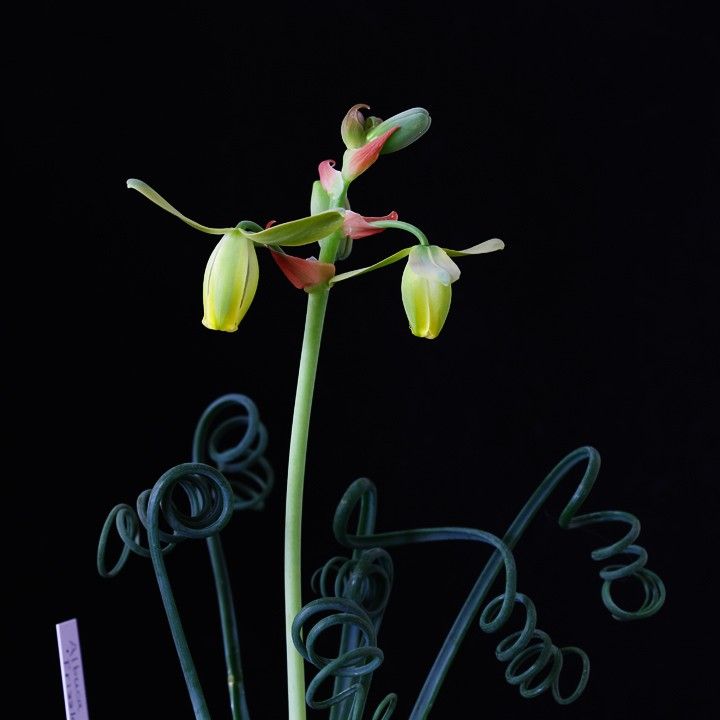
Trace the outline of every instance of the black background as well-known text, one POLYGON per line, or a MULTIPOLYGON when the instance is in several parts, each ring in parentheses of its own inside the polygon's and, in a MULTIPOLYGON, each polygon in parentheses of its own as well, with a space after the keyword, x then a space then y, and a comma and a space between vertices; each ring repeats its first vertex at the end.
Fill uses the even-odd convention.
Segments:
MULTIPOLYGON (((30 283, 29 296, 13 296, 11 324, 20 332, 18 373, 9 390, 26 398, 18 413, 19 499, 9 514, 19 560, 11 597, 37 609, 11 625, 21 639, 22 675, 35 689, 27 715, 60 718, 63 713, 53 623, 79 618, 93 718, 190 718, 191 712, 149 563, 134 557, 120 578, 103 582, 94 571, 95 542, 106 513, 116 502, 130 502, 168 467, 188 459, 194 419, 216 395, 236 390, 254 397, 270 433, 269 457, 278 471, 279 483, 263 513, 241 514, 225 533, 239 612, 252 717, 281 719, 285 713, 281 554, 284 471, 305 300, 261 253, 258 296, 236 335, 212 333, 201 326, 200 284, 213 239, 189 228, 123 187, 126 177, 143 178, 189 216, 211 225, 304 216, 318 161, 342 155, 339 122, 351 104, 365 101, 382 118, 419 104, 434 116, 430 132, 410 149, 383 158, 351 187, 353 209, 374 216, 394 209, 441 246, 460 248, 501 236, 505 252, 463 260, 449 318, 440 338, 430 343, 410 336, 400 301, 401 264, 341 286, 332 292, 316 391, 305 498, 304 575, 339 551, 330 531, 334 505, 351 479, 367 474, 380 488, 379 530, 438 525, 472 525, 500 534, 545 473, 572 448, 592 443, 603 455, 603 470, 586 508, 634 511, 644 523, 640 541, 668 588, 667 605, 654 619, 628 624, 613 622, 599 600, 600 581, 589 551, 618 537, 613 527, 586 534, 562 532, 555 522, 571 483, 543 510, 518 548, 519 585, 538 605, 539 625, 560 645, 581 645, 590 655, 593 668, 587 692, 575 705, 562 709, 546 696, 527 702, 505 683, 492 638, 471 631, 432 717, 700 718, 713 704, 716 601, 712 592, 717 514, 716 248, 718 240, 717 107, 718 34, 712 16, 683 3, 511 2, 476 6, 472 17, 449 3, 430 12, 402 3, 288 10, 271 2, 258 7, 171 9, 161 17, 133 4, 72 13, 40 9, 19 28, 28 37, 9 64, 18 106, 9 138, 19 160, 26 209, 13 275, 30 283), (51 217, 28 232, 49 207, 51 217)), ((390 690, 401 694, 396 718, 406 717, 444 633, 488 555, 486 550, 451 544, 395 551, 397 584, 379 640, 387 658, 374 683, 376 701, 390 690)), ((204 547, 185 544, 168 562, 213 716, 227 717, 216 615, 204 547)), ((368 264, 408 244, 406 236, 388 232, 359 242, 343 270, 368 264)))

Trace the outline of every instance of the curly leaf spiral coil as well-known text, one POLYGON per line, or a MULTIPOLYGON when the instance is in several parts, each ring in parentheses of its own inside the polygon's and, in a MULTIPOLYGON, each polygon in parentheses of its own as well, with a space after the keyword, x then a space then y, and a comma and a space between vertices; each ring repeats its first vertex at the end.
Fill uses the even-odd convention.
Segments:
MULTIPOLYGON (((362 478, 352 483, 339 503, 334 520, 334 532, 339 544, 354 549, 354 555, 369 548, 384 548, 398 545, 453 540, 472 540, 491 545, 495 549, 462 607, 428 675, 410 716, 410 720, 428 717, 449 668, 473 621, 477 618, 481 629, 487 633, 495 633, 505 625, 517 604, 523 607, 525 619, 522 629, 502 638, 496 646, 496 658, 507 665, 505 675, 507 682, 517 686, 522 697, 533 698, 548 690, 559 704, 570 704, 581 695, 588 682, 590 665, 587 655, 579 647, 557 647, 545 632, 537 628, 537 612, 531 599, 516 589, 517 577, 512 551, 527 527, 549 496, 577 465, 586 462, 581 480, 559 519, 560 527, 573 529, 597 523, 622 522, 629 526, 628 532, 616 542, 592 551, 593 560, 603 561, 616 556, 630 556, 630 562, 607 565, 599 571, 603 582, 601 598, 614 619, 631 620, 649 617, 661 608, 665 599, 665 589, 660 577, 645 567, 648 553, 635 543, 640 531, 639 521, 631 514, 620 511, 606 511, 577 515, 598 476, 600 457, 594 448, 582 447, 569 454, 548 474, 511 524, 502 540, 489 533, 470 528, 431 528, 374 533, 378 494, 371 481, 362 478), (634 578, 642 584, 644 599, 638 609, 621 608, 612 596, 612 583, 625 578, 634 578), (564 659, 569 655, 579 656, 581 663, 580 673, 572 691, 563 696, 559 688, 564 659), (485 604, 485 599, 500 570, 504 570, 504 591, 485 604), (359 519, 356 534, 349 534, 350 518, 357 509, 359 519)), ((333 557, 315 577, 323 596, 329 593, 331 573, 336 573, 334 591, 340 596, 337 577, 343 575, 346 559, 333 557)), ((362 689, 359 684, 342 686, 342 673, 336 671, 336 688, 343 689, 329 700, 347 703, 352 688, 359 697, 362 689)), ((395 704, 389 695, 377 709, 374 719, 390 717, 395 704)), ((334 665, 322 664, 322 681, 333 674, 334 665)), ((310 614, 322 606, 311 603, 307 607, 310 614)), ((365 698, 361 697, 352 704, 353 713, 365 698)), ((337 717, 361 717, 356 713, 337 717)), ((298 648, 302 645, 298 634, 298 648)))
POLYGON ((97 555, 98 571, 102 577, 113 577, 120 572, 131 552, 149 558, 154 550, 163 555, 185 539, 203 539, 218 533, 229 521, 233 512, 233 492, 225 477, 214 468, 202 463, 185 463, 174 467, 164 473, 151 490, 145 490, 138 496, 136 510, 125 504, 116 505, 109 514, 102 529, 97 555), (105 556, 113 525, 124 544, 120 557, 112 568, 108 570, 105 556), (189 514, 181 513, 173 496, 178 488, 184 492, 190 508, 189 514), (148 533, 148 547, 141 546, 140 537, 141 527, 148 533), (170 530, 161 530, 160 525, 161 515, 170 530))
POLYGON ((193 460, 212 464, 227 477, 235 493, 234 506, 235 510, 252 509, 262 509, 266 498, 274 485, 274 474, 271 466, 264 456, 268 440, 267 428, 260 420, 258 410, 254 402, 246 396, 238 394, 229 394, 220 397, 208 406, 199 419, 193 439, 193 460), (232 444, 232 438, 239 433, 241 437, 232 444))
MULTIPOLYGON (((363 715, 373 673, 384 660, 383 652, 377 645, 377 635, 390 595, 393 578, 393 566, 389 555, 381 547, 355 551, 351 558, 333 557, 312 577, 312 586, 322 597, 307 604, 296 617, 292 629, 295 646, 303 657, 317 668, 318 672, 308 685, 305 698, 308 706, 315 709, 330 708, 330 720, 345 718, 359 720, 363 715), (331 658, 323 656, 316 650, 324 632, 341 627, 340 645, 337 656, 331 658), (331 694, 323 699, 318 699, 320 687, 331 678, 334 682, 331 694)), ((398 700, 394 694, 389 694, 378 706, 373 716, 374 720, 390 720, 398 700)), ((374 523, 374 516, 361 514, 358 530, 369 531, 374 523)))
POLYGON ((196 718, 209 720, 209 713, 182 625, 164 562, 164 555, 185 539, 205 539, 208 546, 218 600, 233 720, 247 720, 249 716, 243 681, 237 624, 227 567, 219 534, 237 510, 262 508, 274 481, 272 468, 264 456, 268 438, 255 404, 244 395, 232 394, 219 397, 201 415, 194 434, 192 452, 193 462, 175 466, 162 475, 151 490, 140 492, 135 508, 121 503, 112 509, 102 529, 97 556, 98 571, 104 578, 118 575, 131 553, 151 558, 162 599, 196 718), (106 560, 109 540, 114 526, 123 545, 119 558, 110 569, 106 560), (182 512, 175 496, 180 489, 184 494, 188 511, 182 512), (147 548, 141 543, 143 529, 147 537, 147 548))

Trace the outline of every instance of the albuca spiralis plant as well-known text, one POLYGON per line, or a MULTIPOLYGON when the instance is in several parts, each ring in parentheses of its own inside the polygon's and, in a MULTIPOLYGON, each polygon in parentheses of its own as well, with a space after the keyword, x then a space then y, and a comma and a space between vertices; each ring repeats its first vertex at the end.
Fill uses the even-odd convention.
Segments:
MULTIPOLYGON (((305 719, 307 707, 327 711, 330 720, 390 719, 396 706, 396 695, 390 694, 373 710, 366 710, 371 678, 384 659, 376 638, 392 586, 393 570, 387 547, 456 539, 487 544, 494 550, 460 611, 428 673, 410 716, 411 720, 428 717, 447 672, 468 630, 475 621, 486 634, 499 632, 519 604, 525 617, 523 628, 502 638, 495 649, 499 661, 507 663, 506 678, 527 699, 549 690, 560 705, 576 701, 589 681, 589 659, 579 647, 557 647, 537 625, 537 612, 530 598, 518 591, 513 548, 546 499, 576 465, 584 469, 579 483, 558 520, 561 527, 571 529, 604 522, 623 523, 629 528, 617 541, 592 553, 593 560, 621 559, 600 569, 602 601, 615 619, 626 621, 652 616, 664 604, 665 590, 661 579, 646 567, 647 552, 636 543, 640 521, 620 510, 577 514, 596 480, 600 462, 597 450, 584 446, 566 456, 545 478, 501 538, 470 528, 441 527, 377 532, 376 525, 377 492, 371 481, 363 478, 352 483, 339 502, 334 522, 334 537, 351 554, 346 558, 334 556, 312 579, 319 597, 303 606, 301 596, 301 516, 310 416, 325 314, 331 290, 339 284, 404 260, 400 296, 412 334, 430 340, 439 337, 451 307, 452 285, 461 275, 454 258, 503 250, 503 241, 494 238, 460 251, 432 243, 420 229, 390 212, 382 216, 367 216, 350 210, 349 185, 386 154, 402 150, 421 138, 431 125, 428 111, 415 107, 386 119, 365 115, 368 105, 358 104, 349 109, 340 126, 345 149, 340 170, 332 159, 320 162, 311 194, 309 216, 277 224, 242 220, 232 227, 208 227, 186 217, 146 183, 132 178, 126 184, 166 211, 201 232, 221 236, 207 263, 203 283, 203 324, 210 329, 234 333, 250 308, 260 281, 258 250, 266 250, 290 282, 308 295, 289 450, 286 491, 284 569, 288 719, 305 719), (411 235, 411 243, 371 265, 338 273, 335 264, 349 259, 354 241, 389 229, 411 235), (613 582, 634 577, 642 585, 644 601, 637 609, 622 608, 613 597, 613 582), (569 694, 560 694, 560 678, 565 656, 579 656, 581 668, 569 694), (322 634, 340 628, 338 653, 329 659, 317 651, 322 634), (317 243, 317 257, 301 257, 289 251, 317 243), (486 596, 502 571, 504 582, 503 593, 489 600, 486 596), (306 685, 306 663, 318 670, 306 685)), ((235 512, 261 506, 274 483, 274 472, 264 455, 268 435, 253 401, 243 395, 229 394, 211 403, 200 419, 195 432, 191 462, 173 467, 138 498, 136 509, 122 503, 113 508, 104 525, 98 550, 98 571, 107 578, 118 574, 131 553, 151 558, 196 719, 210 716, 169 583, 163 556, 185 538, 205 539, 208 545, 218 599, 227 670, 230 709, 234 720, 250 718, 241 665, 237 623, 220 534, 235 512), (114 527, 125 545, 119 559, 109 568, 106 558, 108 541, 114 527), (187 512, 181 512, 172 494, 185 493, 187 512)))

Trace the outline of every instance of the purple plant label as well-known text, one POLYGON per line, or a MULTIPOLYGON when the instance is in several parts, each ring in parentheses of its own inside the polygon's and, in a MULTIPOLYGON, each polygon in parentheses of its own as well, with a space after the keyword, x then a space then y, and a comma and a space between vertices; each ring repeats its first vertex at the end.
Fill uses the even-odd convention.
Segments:
POLYGON ((62 680, 63 685, 67 720, 89 720, 78 630, 77 619, 72 619, 56 625, 62 680))

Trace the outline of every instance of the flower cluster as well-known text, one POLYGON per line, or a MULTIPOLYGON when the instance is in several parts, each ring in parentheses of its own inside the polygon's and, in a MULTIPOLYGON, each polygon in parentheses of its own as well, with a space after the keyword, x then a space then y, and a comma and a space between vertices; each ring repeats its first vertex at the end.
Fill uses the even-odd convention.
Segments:
POLYGON ((131 179, 127 184, 163 209, 202 232, 222 236, 209 258, 203 280, 203 324, 210 329, 234 332, 251 305, 258 285, 259 269, 256 247, 264 247, 271 251, 273 259, 293 285, 308 292, 329 288, 339 282, 386 266, 407 257, 401 284, 402 301, 413 335, 430 339, 437 337, 443 327, 451 303, 451 286, 461 275, 451 256, 487 253, 504 247, 502 241, 493 239, 462 251, 448 250, 430 244, 424 234, 415 226, 399 221, 395 211, 382 216, 365 216, 350 210, 348 186, 375 163, 380 156, 403 149, 421 137, 430 126, 430 115, 423 108, 411 108, 386 120, 373 116, 365 117, 362 112, 368 105, 358 104, 351 107, 341 124, 341 135, 346 148, 340 170, 335 169, 335 160, 323 160, 318 167, 318 179, 313 185, 309 216, 280 224, 270 223, 264 228, 252 221, 243 221, 232 227, 217 228, 205 226, 186 217, 143 181, 131 179), (390 227, 409 232, 420 241, 373 265, 336 275, 335 262, 346 259, 352 250, 352 241, 379 233, 390 227), (284 249, 316 243, 320 245, 320 258, 300 258, 287 253, 284 249))

